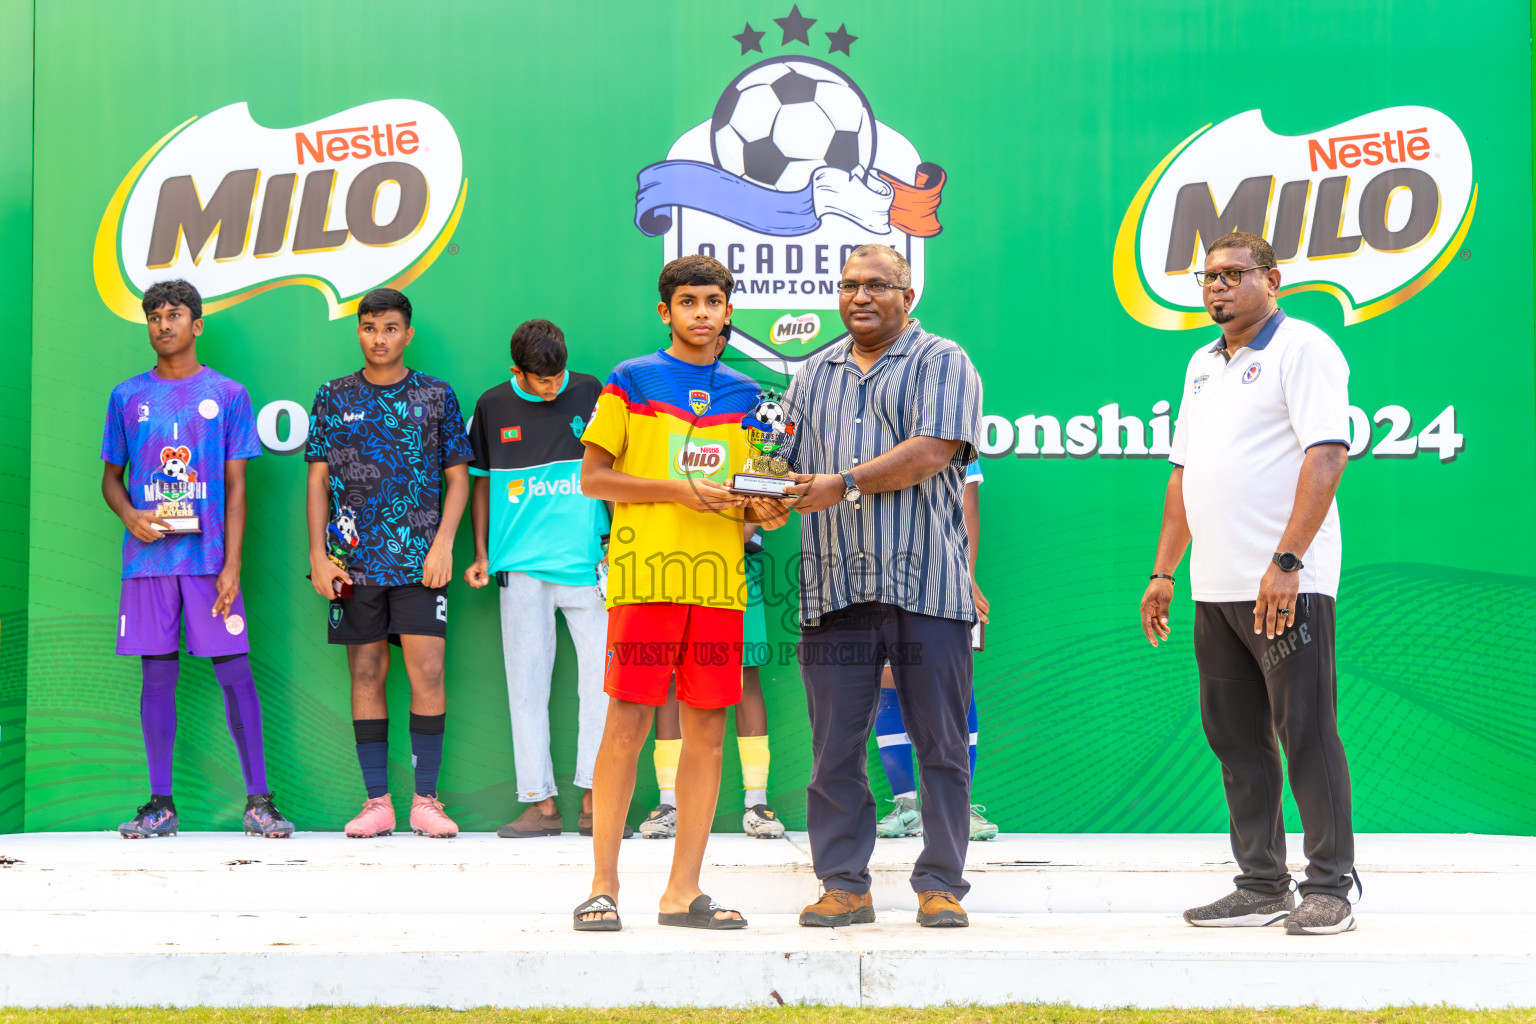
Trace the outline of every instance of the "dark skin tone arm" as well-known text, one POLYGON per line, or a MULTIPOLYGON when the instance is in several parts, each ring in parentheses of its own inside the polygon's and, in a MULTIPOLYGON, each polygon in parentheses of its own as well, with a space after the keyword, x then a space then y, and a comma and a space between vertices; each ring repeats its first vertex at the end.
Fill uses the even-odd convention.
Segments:
POLYGON ((124 483, 125 466, 105 462, 102 481, 102 493, 107 505, 124 523, 129 532, 140 541, 151 543, 160 541, 164 535, 161 529, 156 529, 154 523, 167 530, 169 526, 152 511, 134 508, 124 483))
POLYGON ((217 597, 212 610, 213 615, 227 617, 238 592, 243 550, 243 538, 247 515, 246 486, 246 459, 225 461, 225 562, 216 580, 217 597))
POLYGON ((474 476, 470 502, 471 524, 475 550, 474 560, 466 570, 464 576, 465 582, 477 589, 484 587, 490 582, 488 563, 489 477, 474 476))
POLYGON ((980 487, 977 482, 966 483, 963 494, 963 509, 964 523, 969 543, 969 565, 972 581, 973 598, 976 604, 979 622, 988 623, 989 604, 976 583, 976 567, 978 556, 980 533, 979 493, 980 487))
MULTIPOLYGON (((875 494, 906 489, 934 476, 948 465, 962 442, 918 435, 907 439, 881 455, 850 470, 861 494, 875 494)), ((792 505, 805 515, 833 507, 842 500, 846 486, 840 474, 794 474, 795 485, 786 489, 786 494, 802 496, 792 505)))
POLYGON ((311 462, 309 466, 306 488, 306 518, 308 530, 311 583, 317 594, 331 601, 336 595, 335 583, 339 581, 351 585, 353 581, 347 573, 330 561, 326 554, 326 536, 329 519, 329 479, 328 462, 311 462))
POLYGON ((452 550, 455 536, 469 497, 470 488, 467 464, 460 464, 444 469, 444 492, 438 529, 423 563, 423 584, 430 588, 444 587, 450 582, 452 574, 452 550))
MULTIPOLYGON (((1307 450, 1299 475, 1293 509, 1276 551, 1301 553, 1307 550, 1328 513, 1348 459, 1347 448, 1341 444, 1320 444, 1307 450)), ((1271 639, 1294 625, 1299 584, 1299 572, 1286 572, 1271 562, 1262 577, 1254 612, 1254 632, 1271 639)), ((1154 572, 1173 574, 1191 540, 1182 497, 1182 467, 1176 467, 1170 476, 1154 572)), ((1169 636, 1167 611, 1173 592, 1171 581, 1156 578, 1149 583, 1142 600, 1141 612, 1143 631, 1154 647, 1169 636)))

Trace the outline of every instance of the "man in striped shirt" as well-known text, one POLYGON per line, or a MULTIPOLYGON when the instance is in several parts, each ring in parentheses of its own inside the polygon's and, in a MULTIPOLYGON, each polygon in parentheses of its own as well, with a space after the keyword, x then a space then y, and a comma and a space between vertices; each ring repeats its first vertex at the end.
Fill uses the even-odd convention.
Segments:
POLYGON ((970 819, 967 715, 972 693, 971 627, 976 618, 962 499, 967 464, 977 459, 982 391, 977 373, 960 346, 924 331, 908 314, 915 296, 908 262, 888 246, 868 245, 855 249, 842 272, 840 313, 850 338, 816 355, 797 373, 785 397, 796 426, 789 458, 799 471, 791 491, 802 517, 801 662, 816 752, 807 797, 807 820, 815 870, 825 889, 821 899, 801 913, 802 926, 836 926, 874 921, 868 864, 875 840, 876 805, 868 784, 865 751, 878 700, 882 665, 889 659, 921 770, 924 847, 911 875, 923 926, 966 926, 960 900, 970 887, 962 878, 970 819))

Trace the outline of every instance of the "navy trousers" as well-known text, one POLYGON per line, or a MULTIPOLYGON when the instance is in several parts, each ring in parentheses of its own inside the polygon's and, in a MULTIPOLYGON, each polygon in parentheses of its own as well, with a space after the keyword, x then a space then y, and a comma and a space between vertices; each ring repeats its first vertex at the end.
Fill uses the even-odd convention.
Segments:
POLYGON ((914 891, 945 890, 962 899, 971 886, 962 877, 969 836, 970 789, 968 712, 972 694, 972 655, 968 622, 918 614, 884 603, 860 603, 822 617, 820 625, 803 628, 799 654, 813 734, 813 769, 807 792, 807 821, 814 869, 825 888, 864 894, 871 886, 868 864, 876 839, 876 806, 869 784, 867 747, 878 709, 882 666, 889 659, 904 719, 918 761, 924 845, 910 880, 914 891))

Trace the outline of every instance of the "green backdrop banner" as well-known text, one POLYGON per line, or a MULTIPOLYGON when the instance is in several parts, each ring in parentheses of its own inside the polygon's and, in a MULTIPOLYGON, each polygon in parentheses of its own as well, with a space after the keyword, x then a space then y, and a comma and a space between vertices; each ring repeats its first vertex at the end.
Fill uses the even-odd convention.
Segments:
MULTIPOLYGON (((1298 2, 1279 8, 1114 1, 1085 8, 978 2, 945 9, 906 0, 635 4, 267 4, 261 12, 125 1, 81 19, 66 5, 36 5, 35 121, 18 140, 13 95, 28 96, 27 4, 7 0, 5 12, 5 236, 33 217, 32 387, 2 412, 31 408, 30 477, 4 476, 30 498, 30 523, 5 528, 30 555, 25 610, 4 590, 1 648, 11 660, 26 622, 25 668, 0 677, 0 828, 92 829, 123 821, 145 794, 136 661, 113 656, 121 527, 99 498, 99 443, 108 390, 152 364, 136 298, 151 281, 185 275, 207 298, 201 358, 250 389, 268 454, 252 464, 244 589, 274 789, 300 828, 338 829, 360 803, 343 652, 325 643, 325 608, 306 585, 302 447, 314 387, 360 364, 351 315, 366 290, 393 282, 417 308, 409 364, 451 381, 465 406, 506 375, 511 328, 534 316, 564 327, 575 369, 603 376, 619 360, 663 346, 653 283, 666 258, 703 251, 728 262, 740 280, 731 363, 772 384, 842 334, 833 290, 845 252, 865 240, 897 245, 913 263, 923 325, 965 346, 987 386, 980 584, 992 603, 987 650, 976 657, 982 744, 974 797, 1004 829, 1019 831, 1221 831, 1220 773, 1199 728, 1188 600, 1173 606, 1174 642, 1151 650, 1136 615, 1155 540, 1182 367, 1214 335, 1188 272, 1221 231, 1261 231, 1280 253, 1287 311, 1329 331, 1351 361, 1352 461, 1340 493, 1346 553, 1339 605, 1340 706, 1361 831, 1536 831, 1536 699, 1524 653, 1536 638, 1536 477, 1533 473, 1531 58, 1526 4, 1298 2)), ((490 829, 517 814, 495 595, 451 587, 448 738, 441 793, 463 828, 490 829)), ((770 538, 773 663, 763 669, 774 754, 770 798, 790 826, 801 827, 810 743, 793 642, 795 536, 770 538)), ((235 828, 242 790, 208 663, 185 661, 175 794, 186 828, 235 828)), ((563 630, 551 716, 565 813, 574 813, 574 659, 563 630)), ((407 792, 406 688, 398 665, 391 680, 394 786, 407 792)), ((729 744, 718 828, 738 828, 740 772, 729 744)), ((655 797, 650 771, 641 771, 637 816, 655 797)), ((456 575, 472 553, 467 525, 459 534, 456 575)))

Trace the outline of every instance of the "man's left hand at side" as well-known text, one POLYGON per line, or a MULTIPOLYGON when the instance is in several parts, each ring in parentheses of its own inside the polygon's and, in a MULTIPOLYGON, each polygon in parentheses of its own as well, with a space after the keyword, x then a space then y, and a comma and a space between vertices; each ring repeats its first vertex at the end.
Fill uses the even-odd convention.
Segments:
POLYGON ((784 489, 785 496, 792 500, 793 507, 804 515, 832 508, 842 499, 847 487, 839 474, 792 474, 796 484, 784 489))
POLYGON ((1269 640, 1294 625, 1299 587, 1299 572, 1285 572, 1277 564, 1271 564, 1263 576, 1254 610, 1254 633, 1263 633, 1269 640))

